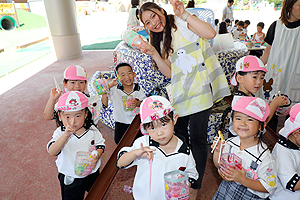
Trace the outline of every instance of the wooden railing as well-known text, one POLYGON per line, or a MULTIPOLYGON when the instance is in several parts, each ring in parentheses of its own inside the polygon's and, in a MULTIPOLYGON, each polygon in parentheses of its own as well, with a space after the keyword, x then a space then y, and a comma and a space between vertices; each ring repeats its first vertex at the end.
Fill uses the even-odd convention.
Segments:
POLYGON ((125 146, 131 146, 139 130, 140 126, 140 117, 138 114, 134 119, 116 148, 110 157, 110 158, 101 172, 98 178, 91 189, 86 198, 86 200, 101 200, 104 196, 108 189, 116 174, 118 170, 117 166, 116 168, 117 155, 121 148, 125 146))

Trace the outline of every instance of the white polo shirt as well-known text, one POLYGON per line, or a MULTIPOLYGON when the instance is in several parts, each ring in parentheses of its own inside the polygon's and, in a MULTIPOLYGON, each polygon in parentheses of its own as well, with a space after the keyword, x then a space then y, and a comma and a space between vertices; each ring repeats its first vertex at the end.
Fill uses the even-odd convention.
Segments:
POLYGON ((275 161, 272 156, 270 151, 269 151, 264 143, 253 146, 242 151, 240 149, 240 139, 237 135, 237 137, 233 137, 226 140, 225 146, 223 152, 224 153, 233 153, 242 159, 242 167, 249 172, 245 172, 251 174, 251 168, 254 173, 254 180, 259 180, 264 187, 269 193, 258 192, 251 189, 247 188, 250 192, 257 195, 262 198, 266 198, 267 197, 274 192, 277 186, 277 172, 276 168, 275 161))
POLYGON ((165 199, 164 173, 172 171, 184 167, 185 169, 184 171, 189 175, 190 183, 198 179, 198 173, 196 169, 196 165, 193 156, 186 143, 184 143, 177 137, 178 141, 177 146, 174 152, 170 154, 167 154, 160 148, 158 143, 151 139, 150 135, 145 135, 135 140, 135 141, 132 147, 124 147, 119 151, 118 155, 118 159, 124 153, 132 151, 141 147, 141 143, 143 143, 143 146, 150 146, 150 148, 155 148, 153 161, 152 164, 151 191, 149 195, 150 169, 150 161, 145 157, 138 157, 129 165, 124 168, 128 168, 132 166, 137 165, 137 170, 135 176, 133 187, 133 193, 134 199, 141 200, 149 200, 147 199, 158 200, 165 199))
POLYGON ((284 199, 291 200, 300 200, 300 190, 294 191, 295 186, 299 181, 300 177, 300 149, 295 144, 290 141, 285 139, 281 134, 278 141, 273 149, 272 154, 276 162, 277 169, 278 173, 278 185, 277 189, 274 194, 269 198, 272 200, 280 200, 284 199))
POLYGON ((124 96, 132 95, 134 99, 135 98, 136 98, 140 101, 141 101, 146 98, 146 97, 139 85, 134 83, 133 85, 133 89, 130 93, 126 93, 123 88, 123 86, 120 86, 118 85, 111 88, 110 89, 108 97, 113 101, 114 106, 114 110, 113 115, 116 122, 120 122, 126 124, 131 124, 132 121, 136 115, 133 110, 131 111, 125 111, 124 108, 122 98, 124 96))
MULTIPOLYGON (((74 134, 69 137, 67 142, 63 148, 61 150, 57 157, 56 163, 58 170, 59 173, 76 178, 85 178, 82 176, 78 176, 80 175, 75 174, 75 163, 76 153, 79 151, 83 151, 88 152, 91 147, 93 143, 96 148, 98 149, 100 148, 104 150, 105 146, 104 141, 105 143, 105 140, 99 130, 93 125, 88 129, 80 136, 78 136, 74 134)), ((54 132, 52 138, 47 145, 47 150, 48 152, 50 146, 63 135, 64 131, 61 131, 61 127, 58 127, 54 132)), ((97 163, 95 168, 93 169, 91 173, 92 173, 96 172, 99 168, 101 163, 100 158, 97 163)))

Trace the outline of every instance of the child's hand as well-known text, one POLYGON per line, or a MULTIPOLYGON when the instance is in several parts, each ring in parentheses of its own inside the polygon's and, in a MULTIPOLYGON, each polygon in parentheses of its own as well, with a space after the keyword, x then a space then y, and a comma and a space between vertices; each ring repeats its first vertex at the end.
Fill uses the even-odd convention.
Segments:
POLYGON ((222 140, 220 138, 218 141, 218 137, 215 137, 214 140, 213 144, 211 145, 211 149, 213 149, 215 147, 214 151, 219 152, 220 150, 221 142, 222 142, 223 147, 225 145, 225 141, 220 141, 222 140), (217 140, 218 142, 216 145, 217 140), (217 145, 216 147, 214 146, 217 145))
POLYGON ((141 39, 141 44, 133 44, 133 46, 138 47, 140 50, 141 51, 146 54, 153 56, 153 55, 155 52, 155 48, 147 42, 143 40, 141 36, 139 34, 140 41, 141 39))
POLYGON ((156 149, 152 149, 148 147, 143 147, 143 145, 141 142, 141 147, 139 150, 138 148, 136 152, 136 156, 148 157, 147 158, 149 159, 147 160, 152 160, 153 158, 153 151, 157 150, 156 149))
POLYGON ((111 88, 117 85, 118 85, 118 80, 117 82, 118 77, 117 77, 113 79, 111 83, 109 83, 109 88, 111 88))
POLYGON ((52 88, 50 92, 50 98, 56 101, 60 96, 62 92, 61 90, 57 91, 57 88, 52 88))
POLYGON ((232 167, 230 167, 225 170, 225 174, 224 174, 227 180, 230 181, 234 181, 240 183, 244 182, 243 181, 246 177, 246 173, 244 168, 243 168, 240 170, 235 169, 232 167))
POLYGON ((138 107, 139 107, 141 103, 139 100, 140 99, 135 98, 133 102, 132 103, 132 107, 135 107, 133 108, 138 107))
POLYGON ((66 122, 65 132, 64 134, 68 137, 69 137, 74 133, 74 129, 72 127, 74 124, 75 118, 69 119, 66 118, 65 120, 66 122), (70 119, 70 123, 69 121, 70 119))
POLYGON ((271 104, 276 106, 276 108, 280 106, 283 106, 287 104, 288 102, 286 97, 284 96, 277 96, 270 102, 270 106, 271 104))

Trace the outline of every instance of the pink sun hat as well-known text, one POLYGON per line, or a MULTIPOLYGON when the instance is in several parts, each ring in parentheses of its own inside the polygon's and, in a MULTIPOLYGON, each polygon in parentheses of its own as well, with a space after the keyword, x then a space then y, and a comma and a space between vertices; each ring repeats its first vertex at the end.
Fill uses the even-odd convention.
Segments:
POLYGON ((252 56, 248 55, 250 56, 245 56, 239 59, 236 64, 236 71, 232 77, 230 81, 233 86, 235 86, 237 85, 236 76, 237 72, 241 71, 243 72, 260 71, 268 72, 268 71, 265 67, 261 60, 255 56, 252 56))
POLYGON ((65 111, 78 111, 86 108, 87 106, 88 108, 88 99, 83 93, 76 91, 72 91, 70 92, 64 93, 59 99, 56 109, 58 110, 65 111))
POLYGON ((87 80, 87 74, 86 72, 81 66, 77 65, 73 65, 69 67, 64 71, 64 79, 69 80, 87 80))
POLYGON ((299 103, 295 105, 291 108, 289 115, 290 113, 290 117, 285 121, 284 126, 279 132, 279 134, 283 136, 287 139, 288 139, 288 136, 295 131, 295 130, 300 129, 300 103, 299 103))
MULTIPOLYGON (((145 99, 144 99, 140 106, 140 112, 141 124, 145 124, 156 120, 165 116, 171 112, 171 111, 175 111, 171 104, 166 98, 159 96, 151 96, 145 99)), ((143 134, 147 133, 147 131, 143 129, 142 125, 141 127, 142 130, 141 130, 143 134)))
POLYGON ((267 102, 260 98, 256 97, 251 97, 245 96, 240 98, 239 98, 236 103, 232 108, 232 110, 240 112, 245 114, 262 122, 264 122, 269 115, 270 113, 270 109, 267 103, 267 102))

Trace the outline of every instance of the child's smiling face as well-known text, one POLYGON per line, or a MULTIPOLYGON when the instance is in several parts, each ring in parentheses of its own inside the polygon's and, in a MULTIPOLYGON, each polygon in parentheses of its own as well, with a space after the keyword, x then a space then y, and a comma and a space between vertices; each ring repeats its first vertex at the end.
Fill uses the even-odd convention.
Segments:
POLYGON ((252 136, 256 136, 259 130, 259 121, 241 112, 239 112, 235 111, 233 115, 233 129, 239 136, 242 139, 252 138, 252 136))
POLYGON ((135 75, 135 74, 130 66, 122 66, 120 67, 119 67, 117 71, 118 75, 120 78, 121 83, 125 86, 132 86, 133 84, 134 79, 135 75))

